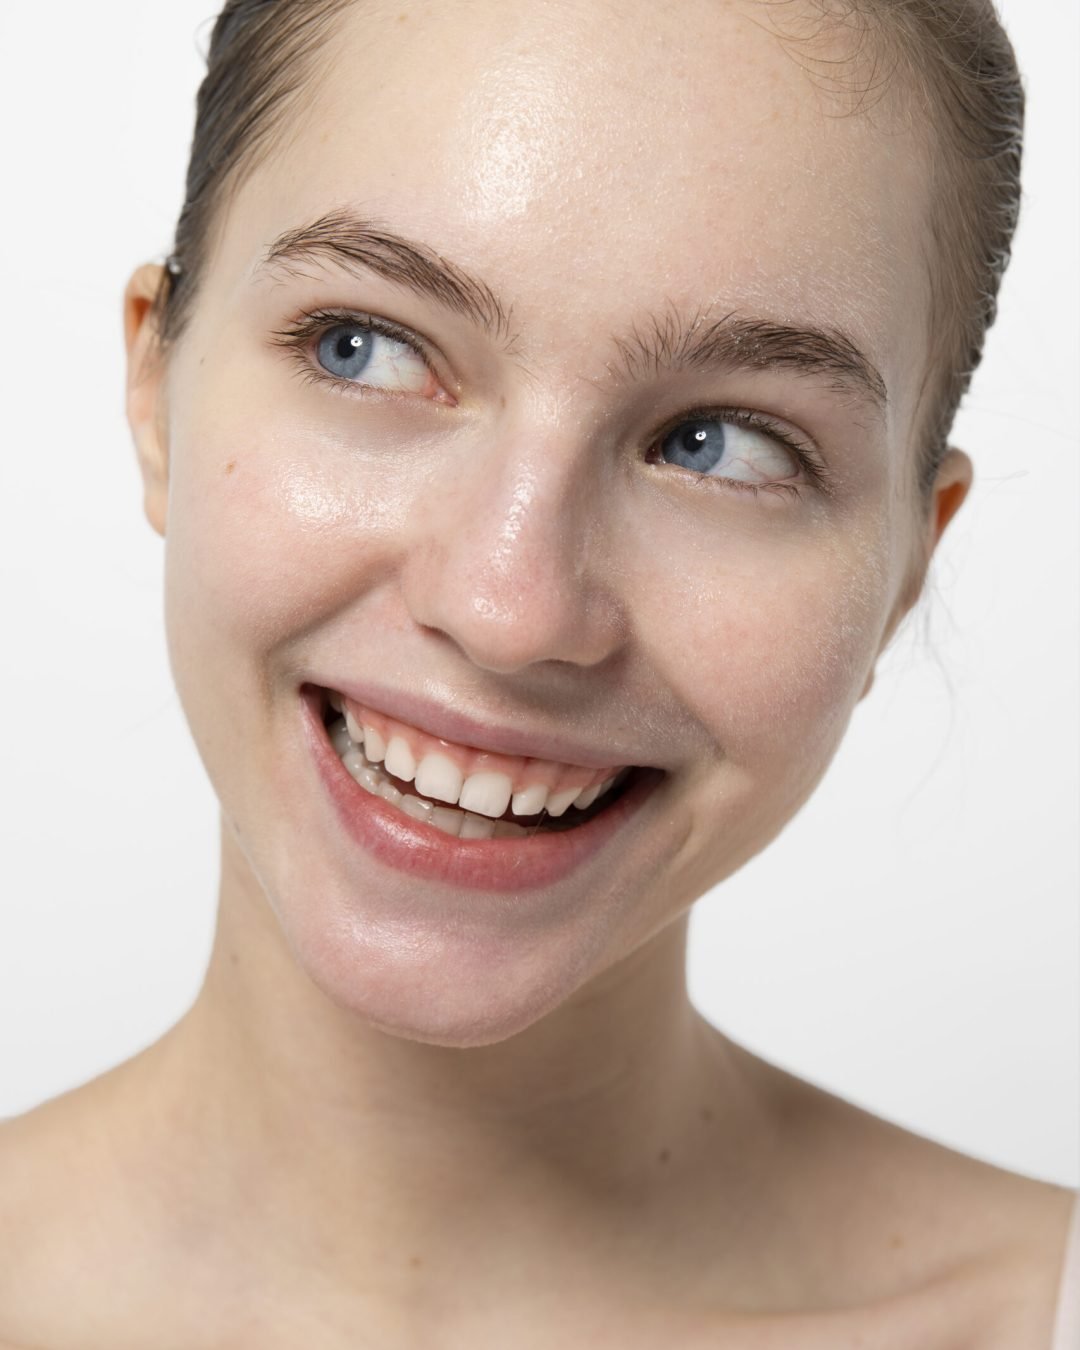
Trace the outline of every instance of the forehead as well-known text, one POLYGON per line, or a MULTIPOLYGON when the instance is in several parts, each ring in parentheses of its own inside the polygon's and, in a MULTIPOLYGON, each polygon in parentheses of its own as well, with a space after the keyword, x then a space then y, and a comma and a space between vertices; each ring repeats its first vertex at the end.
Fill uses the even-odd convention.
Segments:
POLYGON ((249 273, 276 236, 342 206, 355 207, 477 272, 531 321, 536 341, 585 315, 616 319, 663 300, 701 310, 714 306, 833 326, 852 335, 881 369, 895 368, 921 339, 927 295, 923 247, 928 185, 923 158, 895 100, 887 96, 868 111, 853 111, 835 91, 838 70, 860 79, 840 39, 807 50, 777 34, 778 8, 789 32, 794 7, 753 0, 677 0, 673 3, 587 0, 410 0, 391 6, 358 0, 338 21, 283 143, 257 167, 235 202, 225 231, 234 264, 249 273), (813 72, 828 67, 831 92, 813 72))

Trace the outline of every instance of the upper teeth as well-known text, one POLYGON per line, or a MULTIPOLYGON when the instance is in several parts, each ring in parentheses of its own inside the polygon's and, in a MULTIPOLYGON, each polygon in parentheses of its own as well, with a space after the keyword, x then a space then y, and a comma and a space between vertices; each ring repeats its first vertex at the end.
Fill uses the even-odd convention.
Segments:
MULTIPOLYGON (((509 807, 514 815, 533 816, 545 810, 549 816, 561 816, 572 804, 583 809, 592 804, 615 783, 619 771, 593 770, 483 754, 445 743, 418 753, 415 742, 426 738, 419 732, 411 745, 403 726, 380 716, 381 727, 374 725, 377 716, 341 701, 345 717, 330 728, 331 741, 342 757, 355 747, 362 747, 364 758, 371 763, 382 763, 387 773, 404 782, 413 782, 422 795, 492 819, 502 816, 509 807), (469 759, 484 761, 471 772, 455 760, 454 755, 468 765, 469 759), (489 765, 492 760, 501 760, 516 772, 504 772, 489 765)), ((337 707, 337 697, 330 700, 337 707)))

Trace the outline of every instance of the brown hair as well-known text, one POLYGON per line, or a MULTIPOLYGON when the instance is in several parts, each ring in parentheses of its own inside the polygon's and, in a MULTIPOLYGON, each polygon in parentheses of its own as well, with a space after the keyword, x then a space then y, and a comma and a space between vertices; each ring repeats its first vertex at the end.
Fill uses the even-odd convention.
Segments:
POLYGON ((1025 97, 1013 50, 991 0, 813 0, 792 12, 792 0, 760 0, 780 38, 818 84, 840 97, 851 113, 867 112, 890 91, 897 92, 913 116, 926 148, 931 177, 931 201, 925 254, 931 285, 927 364, 923 377, 921 418, 918 427, 918 484, 926 505, 956 411, 982 355, 985 336, 996 315, 998 289, 1009 258, 1021 201, 1020 179, 1025 97), (818 41, 825 44, 823 56, 815 59, 818 41))
MULTIPOLYGON (((986 332, 995 317, 999 284, 1010 253, 1019 207, 1024 95, 1013 51, 990 0, 818 0, 818 12, 829 21, 869 32, 883 44, 923 107, 932 136, 933 209, 930 222, 929 258, 933 298, 924 414, 917 463, 918 486, 927 502, 957 408, 981 357, 986 332)), ((183 205, 171 254, 155 304, 162 350, 177 340, 187 325, 216 231, 222 226, 228 200, 268 150, 306 86, 337 15, 355 0, 227 0, 214 25, 207 58, 207 72, 198 93, 196 120, 183 205)), ((864 93, 882 80, 877 59, 864 93)))

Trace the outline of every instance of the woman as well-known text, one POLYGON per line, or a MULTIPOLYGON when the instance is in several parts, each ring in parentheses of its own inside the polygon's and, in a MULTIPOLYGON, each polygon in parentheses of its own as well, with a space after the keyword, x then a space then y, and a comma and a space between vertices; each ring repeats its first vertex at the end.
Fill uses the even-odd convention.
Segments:
POLYGON ((5 1126, 0 1136, 0 1191, 11 1256, 0 1273, 0 1335, 15 1346, 787 1346, 1065 1347, 1077 1274, 1073 1193, 969 1160, 876 1119, 757 1058, 701 1019, 685 997, 684 954, 689 906, 772 841, 816 787, 972 480, 971 462, 944 438, 987 324, 1015 213, 1020 101, 1007 47, 982 6, 864 6, 856 13, 697 0, 669 8, 577 2, 402 4, 240 0, 218 19, 184 208, 169 268, 139 267, 124 298, 130 365, 128 410, 151 522, 167 540, 167 624, 178 691, 222 807, 222 880, 215 950, 200 998, 168 1036, 114 1072, 5 1126), (954 97, 967 43, 982 55, 966 123, 954 97), (974 126, 993 143, 962 156, 974 126))

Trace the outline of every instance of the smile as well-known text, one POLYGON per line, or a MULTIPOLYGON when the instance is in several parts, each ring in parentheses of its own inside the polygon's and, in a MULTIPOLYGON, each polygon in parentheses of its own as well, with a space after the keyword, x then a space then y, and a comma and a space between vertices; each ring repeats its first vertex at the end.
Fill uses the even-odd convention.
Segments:
POLYGON ((553 882, 595 853, 637 810, 666 775, 660 769, 627 765, 596 768, 528 757, 503 755, 448 741, 361 704, 332 689, 307 686, 304 702, 316 763, 339 816, 354 839, 381 860, 410 873, 486 889, 521 889, 553 882))
POLYGON ((459 838, 519 838, 535 828, 573 828, 607 805, 607 797, 626 780, 630 767, 596 770, 544 760, 497 755, 450 743, 366 708, 338 694, 331 693, 326 706, 340 716, 329 721, 327 734, 348 772, 361 787, 397 807, 407 815, 459 838))

